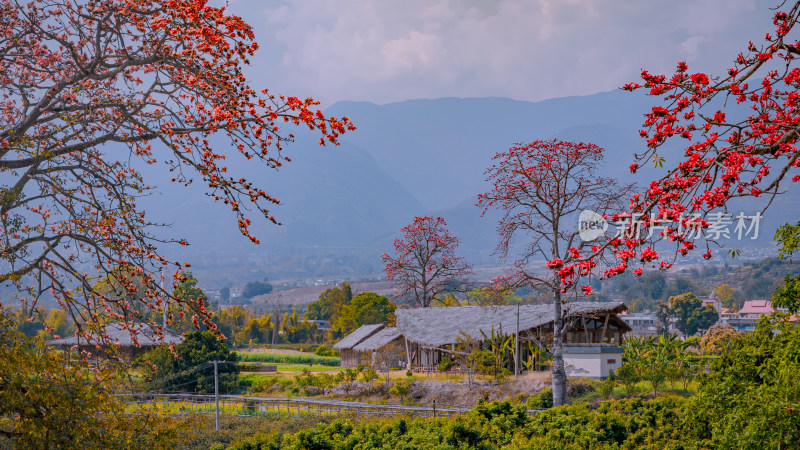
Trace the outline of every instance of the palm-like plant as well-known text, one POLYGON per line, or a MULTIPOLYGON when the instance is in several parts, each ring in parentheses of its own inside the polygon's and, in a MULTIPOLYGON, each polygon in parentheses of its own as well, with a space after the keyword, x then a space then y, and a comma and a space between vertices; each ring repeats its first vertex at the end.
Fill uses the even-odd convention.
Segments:
POLYGON ((502 329, 495 330, 493 325, 488 336, 483 330, 480 330, 484 340, 488 345, 493 357, 493 375, 497 381, 504 376, 504 368, 507 361, 507 354, 514 352, 514 339, 513 335, 507 335, 502 332, 502 329))

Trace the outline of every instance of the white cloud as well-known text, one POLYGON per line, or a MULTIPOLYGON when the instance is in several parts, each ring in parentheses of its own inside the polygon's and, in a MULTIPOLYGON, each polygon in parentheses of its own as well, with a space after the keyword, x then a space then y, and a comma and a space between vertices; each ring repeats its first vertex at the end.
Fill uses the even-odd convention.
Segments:
POLYGON ((329 102, 342 99, 388 102, 411 98, 453 96, 501 96, 532 100, 610 90, 636 79, 642 67, 655 72, 671 70, 677 61, 686 60, 692 69, 723 71, 749 40, 757 40, 770 28, 769 9, 755 6, 752 0, 652 2, 603 0, 582 1, 538 0, 407 0, 403 1, 319 0, 286 0, 266 3, 241 1, 231 4, 231 10, 245 17, 254 27, 265 52, 251 76, 261 77, 274 89, 298 95, 313 95, 329 102))

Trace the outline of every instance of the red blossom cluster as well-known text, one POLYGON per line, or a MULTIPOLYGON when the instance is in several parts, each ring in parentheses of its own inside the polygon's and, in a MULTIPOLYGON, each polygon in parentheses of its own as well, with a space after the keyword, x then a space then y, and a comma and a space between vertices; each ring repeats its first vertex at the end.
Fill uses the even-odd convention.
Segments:
MULTIPOLYGON (((711 258, 706 231, 709 227, 708 215, 724 209, 730 200, 739 197, 767 195, 771 198, 779 192, 779 186, 789 180, 799 182, 800 154, 797 144, 800 133, 800 70, 796 63, 800 52, 800 34, 794 29, 800 16, 800 2, 773 14, 775 32, 766 34, 762 45, 748 43, 747 52, 737 55, 733 66, 722 76, 713 76, 703 73, 690 73, 687 63, 679 62, 673 75, 655 75, 645 70, 641 72, 642 83, 629 83, 622 88, 631 91, 645 89, 650 96, 663 98, 663 104, 653 106, 645 116, 644 127, 639 133, 647 144, 647 151, 639 155, 629 169, 633 174, 648 160, 659 166, 665 161, 677 161, 664 177, 650 183, 645 192, 631 197, 630 210, 639 219, 624 232, 631 238, 610 240, 605 247, 618 261, 603 272, 607 276, 619 275, 633 266, 645 264, 664 269, 671 267, 675 256, 687 254, 698 246, 692 241, 696 236, 687 230, 699 230, 706 238, 704 258, 711 258), (653 241, 674 242, 676 252, 665 261, 653 248, 653 241), (675 139, 684 140, 688 143, 680 156, 662 150, 665 143, 675 139), (645 239, 651 233, 653 238, 645 239)), ((566 275, 561 281, 568 286, 571 279, 566 275)), ((633 269, 636 275, 642 274, 642 266, 633 269)))

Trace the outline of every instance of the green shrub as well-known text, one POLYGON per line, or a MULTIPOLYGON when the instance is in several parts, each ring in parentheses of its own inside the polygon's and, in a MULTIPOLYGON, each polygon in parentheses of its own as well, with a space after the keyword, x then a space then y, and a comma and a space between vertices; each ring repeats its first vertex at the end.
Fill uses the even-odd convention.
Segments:
POLYGON ((601 381, 589 378, 581 378, 579 379, 569 380, 568 385, 568 394, 570 398, 578 398, 594 392, 599 388, 602 383, 601 381))
POLYGON ((449 370, 453 365, 453 363, 447 355, 445 355, 441 360, 439 364, 438 363, 438 368, 439 372, 445 372, 449 370))
POLYGON ((613 394, 613 390, 616 383, 610 378, 608 378, 599 386, 598 391, 603 399, 607 399, 613 394))
POLYGON ((366 366, 363 371, 362 374, 362 380, 368 383, 374 380, 378 379, 378 375, 376 371, 373 367, 369 366, 366 366))
POLYGON ((346 448, 462 449, 515 448, 579 449, 590 448, 675 448, 696 447, 692 441, 684 440, 680 433, 681 401, 665 398, 648 401, 638 399, 603 402, 597 410, 590 410, 585 404, 573 405, 549 409, 532 415, 527 413, 525 405, 515 405, 509 402, 479 402, 470 412, 458 420, 446 419, 403 418, 356 422, 340 420, 290 435, 257 436, 237 442, 231 448, 239 449, 274 448, 298 449, 315 448, 323 449, 346 448))
MULTIPOLYGON (((765 319, 756 331, 735 339, 726 354, 712 364, 710 373, 699 375, 697 393, 689 399, 662 396, 649 400, 637 398, 603 401, 593 410, 586 402, 552 408, 552 390, 547 389, 529 398, 526 405, 515 405, 510 402, 479 402, 474 409, 458 420, 436 418, 398 419, 356 422, 340 421, 280 437, 251 439, 234 448, 399 448, 416 449, 439 448, 450 449, 473 448, 616 449, 656 448, 671 449, 698 448, 800 448, 800 417, 797 406, 800 401, 800 327, 792 323, 768 323, 765 319), (527 414, 528 409, 545 409, 534 414, 527 414)), ((622 366, 615 375, 633 388, 636 379, 622 366)), ((615 381, 610 380, 599 384, 598 390, 608 393, 615 381)))
POLYGON ((270 392, 276 390, 280 391, 288 388, 293 385, 293 381, 291 379, 278 376, 270 376, 265 378, 258 380, 251 384, 249 391, 252 392, 270 392))
POLYGON ((545 388, 537 394, 529 397, 526 402, 526 406, 530 409, 545 409, 553 407, 553 395, 552 388, 545 388))
POLYGON ((614 371, 614 377, 622 383, 626 388, 628 395, 633 395, 636 390, 635 384, 642 380, 633 364, 628 363, 624 363, 614 371))
POLYGON ((339 357, 339 352, 336 350, 325 345, 320 345, 315 349, 314 354, 318 356, 329 357, 339 357))
POLYGON ((411 384, 412 383, 408 382, 399 381, 394 383, 394 384, 388 391, 389 394, 399 397, 402 401, 408 395, 410 391, 411 384))
POLYGON ((311 373, 308 369, 304 369, 302 373, 295 376, 296 384, 300 387, 312 387, 322 389, 330 388, 345 381, 346 375, 345 373, 341 372, 335 374, 325 373, 321 373, 317 374, 311 373))

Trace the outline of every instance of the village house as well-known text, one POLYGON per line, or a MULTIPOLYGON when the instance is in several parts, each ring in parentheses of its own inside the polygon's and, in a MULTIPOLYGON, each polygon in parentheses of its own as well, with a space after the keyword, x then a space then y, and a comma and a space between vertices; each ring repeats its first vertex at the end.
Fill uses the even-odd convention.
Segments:
MULTIPOLYGON (((634 337, 650 337, 658 334, 660 326, 659 320, 657 314, 649 311, 632 313, 625 311, 618 315, 620 319, 630 326, 631 330, 628 335, 634 337)), ((668 318, 668 332, 671 334, 677 334, 683 336, 677 327, 678 318, 673 316, 668 318)))
MULTIPOLYGON (((353 367, 359 363, 369 364, 379 358, 385 361, 404 360, 407 367, 423 371, 434 370, 445 355, 453 361, 463 354, 464 348, 486 347, 490 335, 518 336, 520 343, 517 361, 510 361, 510 370, 516 362, 522 370, 522 361, 533 361, 532 367, 547 368, 540 363, 538 354, 529 354, 529 342, 537 348, 549 348, 552 344, 554 315, 552 305, 520 305, 516 306, 477 306, 401 309, 396 310, 397 326, 367 325, 361 327, 333 346, 340 351, 342 367, 353 367)), ((622 302, 577 302, 564 305, 564 322, 567 327, 563 348, 564 358, 569 376, 607 377, 609 371, 621 366, 621 344, 625 333, 632 329, 617 315, 627 309, 622 302)))
POLYGON ((750 301, 745 301, 742 308, 737 312, 733 312, 726 310, 720 312, 719 324, 729 325, 738 331, 751 331, 755 330, 757 322, 762 316, 771 314, 777 311, 769 300, 752 300, 750 301))
POLYGON ((648 312, 630 313, 619 314, 619 317, 628 324, 631 328, 630 336, 641 337, 648 337, 657 334, 659 323, 658 318, 655 313, 648 312))

